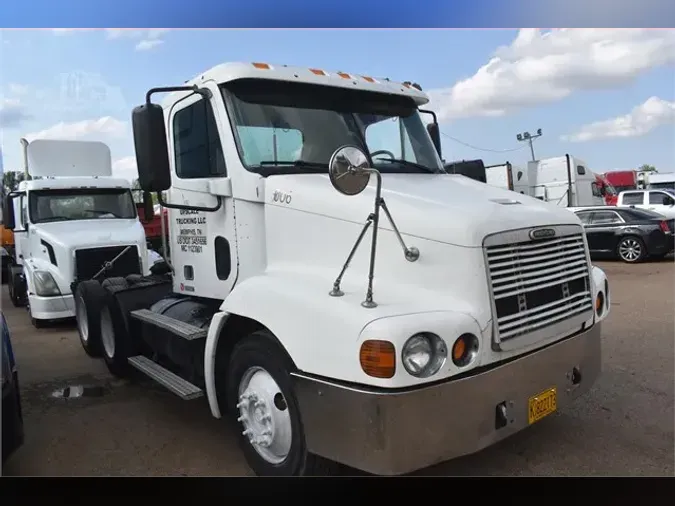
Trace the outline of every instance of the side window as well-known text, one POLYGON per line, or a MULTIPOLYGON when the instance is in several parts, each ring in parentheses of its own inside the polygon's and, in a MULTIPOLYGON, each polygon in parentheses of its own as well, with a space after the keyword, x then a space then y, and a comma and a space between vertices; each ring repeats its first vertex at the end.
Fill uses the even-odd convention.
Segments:
POLYGON ((209 101, 202 99, 177 112, 173 119, 173 138, 174 142, 176 174, 179 178, 186 179, 204 178, 222 176, 226 176, 226 168, 222 148, 212 107, 209 101))
POLYGON ((663 192, 649 192, 649 205, 671 205, 673 202, 673 198, 667 194, 663 192))
POLYGON ((602 192, 599 186, 596 182, 592 182, 594 183, 591 183, 592 193, 593 196, 600 197, 602 196, 602 192))
POLYGON ((602 211, 593 213, 592 224, 607 224, 618 223, 622 222, 622 221, 618 214, 614 212, 602 211))
POLYGON ((582 224, 590 224, 591 214, 590 212, 579 212, 575 214, 577 215, 577 217, 581 220, 582 224))
POLYGON ((25 196, 20 196, 19 201, 20 216, 21 224, 20 222, 21 229, 25 229, 28 222, 28 215, 27 211, 26 198, 25 196))
POLYGON ((644 200, 643 193, 639 192, 633 192, 631 193, 625 193, 623 196, 623 204, 628 205, 642 205, 644 200))
POLYGON ((584 166, 580 165, 579 164, 576 168, 578 176, 579 175, 584 175, 586 174, 586 170, 584 166))

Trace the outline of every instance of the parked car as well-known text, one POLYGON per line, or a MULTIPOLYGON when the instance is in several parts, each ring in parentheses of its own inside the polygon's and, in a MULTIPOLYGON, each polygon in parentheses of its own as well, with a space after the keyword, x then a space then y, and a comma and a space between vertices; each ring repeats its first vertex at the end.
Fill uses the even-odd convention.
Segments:
POLYGON ((634 263, 644 260, 649 257, 656 258, 664 257, 675 249, 675 220, 667 218, 655 212, 635 208, 605 207, 572 208, 581 220, 585 229, 590 253, 595 256, 605 255, 616 257, 625 262, 634 263))
POLYGON ((23 444, 24 438, 24 432, 18 376, 11 342, 10 333, 3 313, 0 312, 0 323, 2 334, 2 445, 2 460, 3 464, 9 456, 23 444))

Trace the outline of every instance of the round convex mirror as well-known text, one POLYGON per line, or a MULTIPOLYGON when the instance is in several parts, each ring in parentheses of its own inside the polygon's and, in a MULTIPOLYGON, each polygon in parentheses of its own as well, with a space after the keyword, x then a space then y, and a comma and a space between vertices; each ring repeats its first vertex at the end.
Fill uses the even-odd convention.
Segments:
POLYGON ((335 151, 331 157, 329 163, 329 177, 332 184, 336 190, 343 194, 350 196, 356 195, 362 192, 368 184, 370 179, 369 164, 366 156, 360 148, 352 146, 342 146, 335 151))

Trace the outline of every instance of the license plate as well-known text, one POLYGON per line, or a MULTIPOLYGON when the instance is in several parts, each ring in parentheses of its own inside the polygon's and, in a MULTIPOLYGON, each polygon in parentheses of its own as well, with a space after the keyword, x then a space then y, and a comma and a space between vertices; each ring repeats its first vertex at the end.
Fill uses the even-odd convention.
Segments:
POLYGON ((556 411, 557 407, 557 392, 556 388, 551 388, 529 399, 528 414, 529 424, 532 424, 538 421, 556 411))

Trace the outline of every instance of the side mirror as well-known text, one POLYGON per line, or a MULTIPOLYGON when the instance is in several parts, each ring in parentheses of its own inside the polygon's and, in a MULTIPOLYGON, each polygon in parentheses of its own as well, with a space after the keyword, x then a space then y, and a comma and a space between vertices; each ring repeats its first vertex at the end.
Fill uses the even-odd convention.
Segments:
POLYGON ((138 174, 140 187, 147 192, 160 192, 169 189, 171 185, 171 179, 168 149, 163 110, 161 106, 153 103, 147 103, 135 108, 132 113, 132 124, 138 174))
POLYGON ((6 229, 13 231, 16 227, 16 223, 14 211, 13 198, 11 194, 8 194, 4 200, 3 213, 3 224, 6 229))
POLYGON ((358 147, 350 146, 342 146, 335 151, 331 157, 329 163, 329 179, 334 188, 339 192, 345 195, 352 196, 357 195, 364 191, 369 182, 371 173, 369 163, 367 157, 358 147))
POLYGON ((434 122, 427 124, 426 128, 437 151, 440 158, 442 158, 441 144, 440 133, 440 129, 438 123, 434 121, 434 122))
POLYGON ((147 223, 151 222, 154 218, 154 203, 152 198, 152 194, 149 192, 143 192, 143 213, 144 211, 143 222, 147 223))

